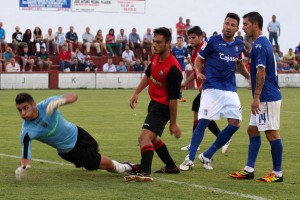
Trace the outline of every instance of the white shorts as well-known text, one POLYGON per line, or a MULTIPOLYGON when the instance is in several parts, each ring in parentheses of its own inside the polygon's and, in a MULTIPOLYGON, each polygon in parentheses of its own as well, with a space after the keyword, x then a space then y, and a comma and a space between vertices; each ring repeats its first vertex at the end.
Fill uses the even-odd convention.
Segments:
POLYGON ((259 107, 261 111, 260 114, 254 115, 251 113, 249 125, 252 126, 257 126, 258 130, 260 131, 275 130, 279 130, 280 124, 280 114, 281 100, 277 100, 279 101, 267 102, 261 102, 259 107))
POLYGON ((228 118, 235 119, 242 121, 242 113, 240 101, 237 92, 219 90, 217 89, 205 89, 207 90, 203 90, 201 95, 200 106, 198 114, 198 119, 220 120, 220 117, 228 119, 228 118))

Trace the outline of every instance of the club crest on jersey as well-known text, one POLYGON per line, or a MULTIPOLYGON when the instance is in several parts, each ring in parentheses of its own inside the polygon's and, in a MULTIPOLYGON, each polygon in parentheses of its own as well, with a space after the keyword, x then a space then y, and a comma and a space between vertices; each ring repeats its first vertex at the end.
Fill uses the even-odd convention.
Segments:
POLYGON ((261 44, 257 44, 256 43, 255 48, 261 48, 261 44))
POLYGON ((162 70, 160 70, 159 73, 160 77, 161 76, 164 74, 162 70))
POLYGON ((239 48, 237 44, 235 47, 236 52, 238 52, 239 48))

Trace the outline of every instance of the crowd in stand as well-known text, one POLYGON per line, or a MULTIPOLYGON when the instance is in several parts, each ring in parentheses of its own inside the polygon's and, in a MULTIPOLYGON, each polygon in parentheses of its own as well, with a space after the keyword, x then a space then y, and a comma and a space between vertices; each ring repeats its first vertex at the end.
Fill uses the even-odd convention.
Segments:
MULTIPOLYGON (((69 26, 69 31, 65 34, 62 27, 58 27, 56 33, 50 27, 44 35, 42 31, 38 26, 34 28, 33 33, 30 29, 26 29, 24 34, 20 31, 20 27, 16 25, 15 31, 12 35, 12 42, 10 46, 6 41, 7 36, 2 22, 0 22, 0 71, 11 72, 25 72, 25 70, 29 72, 33 71, 35 66, 37 71, 46 71, 50 69, 54 62, 50 60, 51 56, 57 56, 59 59, 59 71, 98 71, 100 67, 104 72, 113 72, 144 71, 150 62, 152 53, 152 44, 153 36, 151 28, 148 27, 142 38, 137 32, 136 28, 132 28, 131 33, 127 36, 124 29, 120 29, 117 35, 115 31, 112 27, 104 37, 100 28, 95 35, 91 32, 89 27, 86 27, 85 31, 80 38, 74 30, 73 26, 69 26), (96 66, 95 57, 107 57, 106 62, 103 66, 96 66), (113 63, 115 57, 119 57, 120 63, 113 63), (92 53, 91 48, 94 48, 95 55, 92 53)), ((278 36, 274 35, 272 24, 278 26, 280 35, 280 27, 273 14, 272 19, 268 26, 268 30, 270 34, 270 40, 271 44, 275 39, 274 52, 279 72, 294 72, 300 70, 300 43, 293 52, 292 48, 285 54, 279 50, 278 40, 278 36)), ((192 26, 187 18, 184 24, 182 16, 176 24, 176 35, 171 42, 176 46, 176 40, 178 36, 184 37, 184 46, 187 47, 190 53, 192 52, 187 37, 187 32, 192 26)), ((240 30, 236 37, 242 39, 245 45, 244 53, 245 57, 245 64, 248 65, 248 57, 252 47, 252 43, 251 38, 243 37, 240 30)), ((203 36, 204 40, 208 40, 207 34, 203 31, 203 36)), ((212 35, 219 34, 215 31, 212 35)))

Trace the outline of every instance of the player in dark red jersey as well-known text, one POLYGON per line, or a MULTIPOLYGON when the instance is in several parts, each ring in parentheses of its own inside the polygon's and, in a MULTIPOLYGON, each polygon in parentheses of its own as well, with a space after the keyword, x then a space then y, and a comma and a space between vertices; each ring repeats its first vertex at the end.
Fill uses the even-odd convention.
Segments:
POLYGON ((130 107, 134 110, 134 105, 138 100, 138 94, 148 86, 148 92, 151 99, 148 108, 148 113, 143 125, 140 135, 138 139, 141 153, 141 165, 140 169, 137 173, 129 174, 124 177, 125 181, 145 182, 154 180, 151 176, 151 168, 153 156, 155 151, 166 166, 155 172, 164 173, 176 174, 180 172, 179 167, 178 168, 170 155, 166 146, 162 140, 157 136, 161 136, 167 122, 170 121, 169 131, 178 139, 181 135, 181 131, 176 122, 177 114, 177 99, 179 99, 180 88, 182 79, 182 74, 180 65, 171 52, 171 33, 167 28, 163 27, 154 30, 154 36, 153 43, 154 53, 151 63, 147 69, 144 76, 130 100, 130 107))

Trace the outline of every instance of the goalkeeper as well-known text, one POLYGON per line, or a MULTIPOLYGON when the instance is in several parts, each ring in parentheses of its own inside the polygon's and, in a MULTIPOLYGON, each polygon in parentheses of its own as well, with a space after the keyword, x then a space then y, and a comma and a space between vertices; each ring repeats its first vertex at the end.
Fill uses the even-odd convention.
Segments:
POLYGON ((64 119, 57 107, 75 102, 78 98, 76 94, 69 94, 61 96, 53 96, 37 104, 35 102, 31 95, 27 93, 21 93, 16 96, 15 102, 20 115, 24 120, 20 137, 20 139, 22 146, 22 152, 21 165, 16 169, 15 174, 17 179, 21 179, 25 174, 27 169, 30 168, 31 152, 31 141, 35 139, 56 148, 59 156, 68 161, 75 164, 76 167, 83 167, 88 170, 104 169, 113 172, 119 173, 128 172, 132 172, 137 166, 127 162, 122 164, 118 162, 100 154, 98 145, 94 138, 87 132, 83 129, 64 119))

